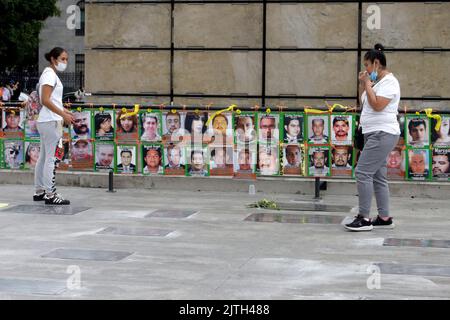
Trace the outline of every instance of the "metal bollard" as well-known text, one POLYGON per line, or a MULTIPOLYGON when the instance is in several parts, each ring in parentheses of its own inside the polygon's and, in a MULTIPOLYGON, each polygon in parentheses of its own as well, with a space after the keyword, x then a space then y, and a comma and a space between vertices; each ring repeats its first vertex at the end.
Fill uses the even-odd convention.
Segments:
POLYGON ((113 170, 110 170, 109 173, 109 188, 107 192, 111 192, 112 193, 117 192, 114 189, 114 184, 113 179, 114 175, 113 170))

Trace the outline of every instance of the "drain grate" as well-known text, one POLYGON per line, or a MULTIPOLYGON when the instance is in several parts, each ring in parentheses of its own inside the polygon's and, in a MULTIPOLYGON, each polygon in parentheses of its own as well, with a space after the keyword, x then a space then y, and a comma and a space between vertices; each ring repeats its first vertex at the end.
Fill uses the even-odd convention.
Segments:
POLYGON ((276 213, 253 213, 244 219, 244 221, 263 222, 272 222, 287 223, 310 224, 340 224, 343 218, 344 217, 339 216, 329 215, 316 215, 298 214, 276 213))
POLYGON ((74 215, 79 213, 90 209, 90 207, 82 207, 62 206, 54 205, 56 206, 48 205, 43 206, 41 205, 17 205, 0 211, 3 212, 19 213, 28 214, 34 214, 57 215, 74 215))
POLYGON ((71 249, 59 248, 61 249, 56 249, 42 256, 42 257, 47 258, 67 259, 72 260, 81 260, 104 261, 118 261, 124 259, 134 253, 130 252, 119 251, 99 250, 72 249, 71 249))

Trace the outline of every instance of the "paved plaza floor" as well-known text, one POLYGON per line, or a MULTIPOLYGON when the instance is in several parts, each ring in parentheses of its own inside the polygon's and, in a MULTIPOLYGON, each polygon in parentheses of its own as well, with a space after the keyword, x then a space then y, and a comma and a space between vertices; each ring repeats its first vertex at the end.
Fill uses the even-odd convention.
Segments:
POLYGON ((348 209, 357 204, 357 196, 324 196, 320 202, 314 202, 311 196, 288 194, 257 194, 160 190, 119 189, 116 193, 109 193, 104 189, 62 187, 58 190, 73 202, 70 207, 54 207, 32 202, 32 187, 25 185, 0 185, 0 299, 289 299, 449 299, 450 292, 450 201, 446 199, 392 197, 392 211, 397 227, 393 230, 378 230, 356 233, 345 231, 340 222, 349 214, 348 209), (265 198, 279 202, 281 210, 246 208, 250 204, 265 198))

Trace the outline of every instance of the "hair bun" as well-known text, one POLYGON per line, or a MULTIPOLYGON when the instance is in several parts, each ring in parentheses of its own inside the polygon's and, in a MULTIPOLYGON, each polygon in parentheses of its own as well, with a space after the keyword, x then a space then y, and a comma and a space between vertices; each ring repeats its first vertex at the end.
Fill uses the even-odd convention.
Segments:
POLYGON ((45 55, 45 59, 50 62, 51 61, 51 57, 50 53, 46 53, 45 55))
POLYGON ((383 45, 379 43, 375 44, 374 48, 375 50, 384 51, 385 49, 383 45))

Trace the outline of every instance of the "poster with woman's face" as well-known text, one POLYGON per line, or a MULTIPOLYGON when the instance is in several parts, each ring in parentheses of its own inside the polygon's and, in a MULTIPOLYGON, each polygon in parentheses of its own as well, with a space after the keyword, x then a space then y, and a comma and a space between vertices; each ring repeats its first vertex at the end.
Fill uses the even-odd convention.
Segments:
POLYGON ((22 140, 3 140, 3 149, 4 155, 3 153, 5 168, 10 169, 21 169, 23 165, 24 153, 23 149, 24 145, 22 140))
POLYGON ((234 121, 235 133, 236 143, 251 143, 257 140, 256 135, 257 131, 256 130, 256 117, 255 113, 242 113, 235 116, 234 121))
POLYGON ((35 170, 34 169, 39 159, 40 151, 40 142, 35 142, 25 141, 25 169, 35 170))
POLYGON ((303 160, 304 151, 303 146, 298 144, 283 144, 283 175, 303 175, 303 166, 304 158, 303 160))
POLYGON ((185 125, 186 139, 189 140, 189 143, 196 146, 196 148, 201 148, 202 145, 210 143, 212 139, 211 134, 206 130, 208 129, 206 125, 208 118, 208 112, 189 112, 186 114, 185 125))
POLYGON ((74 118, 74 122, 71 127, 71 136, 72 140, 83 139, 90 139, 91 137, 91 112, 87 110, 83 110, 85 111, 78 111, 72 112, 73 118, 74 118))
POLYGON ((231 145, 214 146, 210 145, 209 148, 210 172, 210 176, 233 176, 233 146, 231 145))
POLYGON ((3 110, 3 124, 2 128, 3 128, 4 137, 8 139, 19 138, 24 138, 24 111, 17 108, 8 108, 3 110))
POLYGON ((162 127, 161 122, 161 112, 140 112, 141 129, 141 133, 140 140, 143 142, 161 142, 162 139, 161 134, 162 127))
POLYGON ((134 111, 130 109, 125 112, 122 110, 116 112, 116 139, 120 142, 127 142, 125 141, 133 142, 137 142, 139 139, 139 133, 138 114, 130 114, 134 111))
POLYGON ((406 116, 406 125, 405 134, 407 139, 406 141, 408 146, 412 147, 417 148, 427 147, 430 143, 429 138, 429 130, 430 124, 429 119, 425 116, 406 116))
POLYGON ((137 147, 134 145, 117 145, 117 163, 116 172, 120 174, 133 174, 137 172, 137 147))
POLYGON ((162 141, 165 146, 171 143, 178 143, 182 141, 185 134, 185 121, 186 113, 175 110, 171 110, 163 113, 162 127, 163 133, 162 141))
POLYGON ((57 167, 57 171, 65 171, 69 170, 70 167, 71 169, 71 145, 70 140, 63 140, 63 143, 64 155, 62 159, 58 164, 57 167))
POLYGON ((450 115, 441 115, 441 123, 439 128, 436 128, 437 123, 436 119, 432 119, 431 123, 432 141, 433 146, 438 147, 450 147, 450 115))
POLYGON ((279 153, 277 145, 272 145, 268 146, 258 145, 258 154, 257 173, 260 175, 279 175, 279 153))
POLYGON ((31 139, 38 140, 40 136, 38 131, 37 128, 37 119, 29 118, 27 118, 24 123, 25 129, 25 138, 27 139, 31 139))
POLYGON ((93 170, 94 166, 93 146, 90 140, 84 139, 78 140, 71 140, 71 160, 72 168, 76 170, 93 170))
POLYGON ((409 149, 408 152, 408 179, 413 180, 426 180, 429 178, 430 168, 429 155, 430 157, 429 149, 409 149))
POLYGON ((113 110, 98 110, 94 112, 94 121, 95 139, 98 141, 114 141, 114 114, 113 110))
POLYGON ((161 175, 164 173, 163 160, 163 148, 161 144, 147 144, 142 146, 142 173, 145 175, 161 175))
POLYGON ((434 148, 432 152, 432 172, 433 176, 436 180, 440 180, 447 181, 450 179, 450 148, 434 148))

